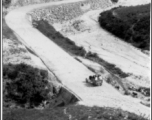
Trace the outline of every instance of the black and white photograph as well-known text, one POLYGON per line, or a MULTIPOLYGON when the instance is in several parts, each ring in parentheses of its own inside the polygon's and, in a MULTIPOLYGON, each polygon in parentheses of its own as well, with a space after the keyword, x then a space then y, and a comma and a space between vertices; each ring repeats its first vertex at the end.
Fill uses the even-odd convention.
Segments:
POLYGON ((1 0, 1 120, 151 120, 151 0, 1 0))

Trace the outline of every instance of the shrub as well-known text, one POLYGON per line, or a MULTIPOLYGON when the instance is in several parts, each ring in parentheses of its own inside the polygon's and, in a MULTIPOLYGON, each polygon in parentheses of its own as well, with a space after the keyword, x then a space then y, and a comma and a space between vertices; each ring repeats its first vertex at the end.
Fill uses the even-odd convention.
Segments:
POLYGON ((148 5, 144 5, 132 7, 118 7, 101 13, 99 18, 98 20, 101 27, 107 30, 116 36, 127 42, 131 43, 134 46, 143 50, 149 50, 150 48, 150 4, 146 4, 148 5), (116 13, 115 15, 112 13, 116 13))
POLYGON ((89 51, 86 56, 86 58, 97 58, 98 57, 97 53, 93 53, 89 51))
POLYGON ((22 64, 14 65, 10 64, 6 65, 4 65, 3 70, 3 74, 5 85, 5 95, 4 93, 5 98, 12 100, 18 104, 21 105, 29 104, 30 107, 39 105, 41 102, 48 99, 48 94, 50 90, 50 88, 49 84, 47 80, 48 73, 44 70, 40 70, 36 68, 34 68, 28 65, 21 63, 22 64))

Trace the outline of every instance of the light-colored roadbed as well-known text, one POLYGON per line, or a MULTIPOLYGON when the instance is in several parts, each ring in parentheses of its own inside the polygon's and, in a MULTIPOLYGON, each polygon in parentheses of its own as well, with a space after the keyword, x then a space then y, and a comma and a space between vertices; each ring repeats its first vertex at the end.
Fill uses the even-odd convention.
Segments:
MULTIPOLYGON (((88 51, 90 51, 94 53, 97 53, 99 56, 100 57, 106 61, 115 65, 123 71, 123 72, 132 74, 133 75, 142 77, 142 79, 136 79, 135 82, 139 81, 138 82, 140 86, 149 87, 150 87, 150 57, 147 55, 146 55, 138 49, 116 37, 106 31, 100 27, 98 22, 97 19, 97 14, 99 17, 99 14, 103 11, 101 10, 93 10, 95 11, 91 11, 76 19, 77 20, 83 21, 80 25, 80 26, 84 26, 83 30, 88 28, 90 29, 85 31, 73 34, 63 33, 78 45, 83 47, 88 51)), ((65 25, 61 25, 60 28, 61 30, 66 29, 65 25)), ((69 27, 73 27, 69 25, 70 26, 66 25, 69 27)), ((129 80, 131 77, 130 75, 129 80)), ((55 25, 54 25, 55 27, 57 26, 55 25)))
MULTIPOLYGON (((91 87, 85 84, 85 78, 92 74, 94 74, 82 64, 73 58, 67 53, 37 30, 31 26, 31 23, 27 20, 26 15, 28 12, 34 9, 47 6, 49 5, 66 3, 71 2, 71 0, 67 0, 67 1, 58 2, 34 5, 27 6, 25 7, 19 8, 10 12, 6 17, 6 22, 11 29, 22 38, 23 42, 33 49, 45 63, 49 69, 57 75, 57 76, 62 82, 65 85, 83 100, 79 103, 90 106, 94 105, 98 106, 119 107, 125 110, 136 113, 136 114, 140 114, 140 113, 148 115, 150 114, 149 108, 144 106, 140 104, 138 99, 132 98, 128 96, 124 96, 122 95, 110 85, 104 82, 102 87, 91 87)), ((79 0, 74 0, 77 1, 79 0)))

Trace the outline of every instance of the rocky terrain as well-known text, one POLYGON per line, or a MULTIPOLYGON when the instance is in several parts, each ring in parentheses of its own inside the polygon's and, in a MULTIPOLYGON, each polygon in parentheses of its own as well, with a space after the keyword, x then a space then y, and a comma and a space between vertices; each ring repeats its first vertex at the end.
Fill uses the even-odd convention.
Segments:
MULTIPOLYGON (((63 83, 63 85, 67 86, 66 90, 71 91, 69 96, 63 89, 60 94, 55 101, 57 101, 57 105, 63 104, 67 104, 74 98, 70 96, 72 92, 79 100, 84 99, 79 103, 88 106, 95 106, 93 105, 121 108, 125 110, 139 114, 143 113, 144 114, 149 115, 148 111, 150 106, 149 90, 150 86, 149 65, 149 56, 144 54, 139 50, 130 45, 123 42, 119 39, 111 35, 99 27, 97 22, 97 18, 100 12, 111 8, 116 6, 123 5, 127 4, 127 1, 121 1, 117 4, 112 2, 108 0, 100 0, 72 1, 72 3, 67 0, 67 1, 46 4, 44 3, 49 1, 36 1, 39 3, 43 3, 43 4, 36 5, 19 8, 19 12, 14 10, 10 15, 6 16, 6 21, 9 26, 15 31, 15 35, 18 35, 18 40, 24 44, 18 42, 14 42, 12 38, 3 37, 3 44, 4 45, 3 52, 3 64, 13 63, 14 64, 25 63, 31 65, 40 69, 44 69, 49 71, 51 80, 55 79, 55 83, 58 85, 57 78, 63 83), (104 60, 112 64, 121 69, 124 73, 128 74, 128 77, 122 78, 114 75, 112 79, 116 79, 112 81, 117 81, 117 84, 114 84, 115 89, 105 81, 103 86, 99 88, 92 89, 84 85, 84 81, 86 76, 103 71, 104 71, 105 79, 109 73, 98 60, 91 61, 77 56, 72 56, 68 54, 53 43, 49 39, 45 37, 36 30, 29 22, 36 21, 40 21, 42 20, 46 21, 64 36, 68 38, 72 41, 78 46, 82 46, 85 51, 95 53, 97 54, 99 58, 104 60), (130 89, 132 97, 128 96, 124 96, 117 91, 117 85, 124 86, 130 89), (24 23, 24 26, 20 25, 16 28, 17 23, 24 23), (26 21, 24 15, 27 15, 26 21), (84 93, 80 92, 84 90, 84 93), (16 19, 18 21, 13 21, 16 19), (12 19, 12 22, 9 21, 12 19)), ((22 1, 23 6, 36 3, 33 1, 22 1)), ((12 5, 20 4, 22 6, 19 1, 13 1, 12 5)), ((38 23, 34 23, 36 28, 38 23)), ((53 101, 52 105, 56 104, 53 101)))
POLYGON ((87 1, 72 3, 54 6, 40 9, 38 9, 29 13, 32 17, 33 20, 46 20, 52 24, 53 23, 58 23, 58 22, 60 23, 64 21, 68 21, 73 19, 91 10, 98 9, 103 9, 111 6, 113 4, 110 1, 104 0, 103 1, 99 0, 87 0, 87 1))

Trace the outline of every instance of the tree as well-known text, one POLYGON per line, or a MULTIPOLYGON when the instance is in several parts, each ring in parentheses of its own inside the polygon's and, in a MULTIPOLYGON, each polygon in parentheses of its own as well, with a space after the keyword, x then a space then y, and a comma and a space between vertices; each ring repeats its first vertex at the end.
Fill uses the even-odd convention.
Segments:
POLYGON ((5 87, 5 95, 7 99, 8 98, 16 102, 17 104, 22 105, 28 104, 29 106, 30 107, 39 105, 42 101, 49 99, 48 96, 48 95, 50 91, 50 86, 47 80, 48 74, 48 72, 44 70, 40 70, 36 68, 34 68, 28 65, 24 64, 20 63, 22 64, 15 65, 9 64, 10 65, 5 65, 3 71, 3 77, 5 74, 4 81, 6 82, 5 87), (12 74, 16 73, 15 74, 15 75, 12 74))

